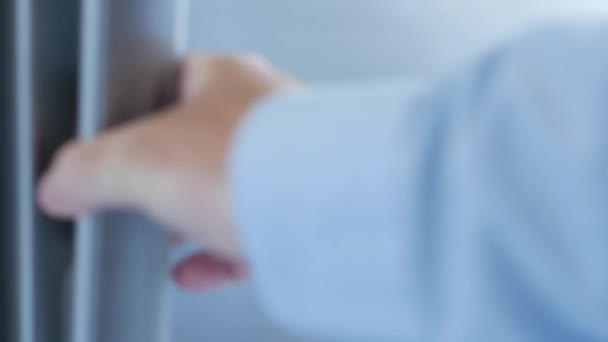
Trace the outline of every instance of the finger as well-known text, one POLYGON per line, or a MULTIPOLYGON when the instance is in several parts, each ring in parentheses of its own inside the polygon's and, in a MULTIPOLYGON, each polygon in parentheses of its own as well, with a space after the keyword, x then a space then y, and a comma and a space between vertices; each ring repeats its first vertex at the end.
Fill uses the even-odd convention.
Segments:
POLYGON ((201 291, 219 287, 228 283, 244 280, 247 275, 245 267, 240 263, 227 261, 207 253, 203 252, 192 256, 179 263, 173 270, 173 276, 176 282, 181 286, 186 289, 201 291))
POLYGON ((158 138, 157 132, 162 130, 168 117, 157 117, 146 119, 108 132, 91 142, 75 141, 62 148, 54 160, 50 169, 42 178, 38 190, 38 199, 42 208, 52 216, 68 218, 93 210, 116 208, 138 208, 163 184, 161 180, 155 178, 158 174, 145 167, 145 156, 152 154, 149 150, 154 148, 148 141, 158 138))
POLYGON ((194 98, 207 83, 209 74, 211 71, 209 68, 209 55, 197 54, 187 58, 181 66, 180 75, 179 97, 181 102, 187 102, 194 98))
POLYGON ((223 72, 226 75, 237 72, 243 72, 244 65, 269 75, 277 73, 272 66, 264 57, 255 53, 229 54, 214 54, 208 53, 202 54, 198 53, 190 56, 181 64, 179 95, 180 101, 187 102, 196 98, 202 92, 204 92, 217 76, 223 72))

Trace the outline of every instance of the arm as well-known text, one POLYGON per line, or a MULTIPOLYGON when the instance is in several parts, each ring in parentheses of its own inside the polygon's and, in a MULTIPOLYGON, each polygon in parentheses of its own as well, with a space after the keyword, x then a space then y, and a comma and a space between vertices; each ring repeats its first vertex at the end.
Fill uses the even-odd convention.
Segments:
POLYGON ((242 126, 232 156, 231 177, 237 224, 254 279, 270 315, 293 328, 339 336, 425 340, 602 340, 608 338, 608 244, 607 124, 608 54, 606 30, 565 30, 538 33, 492 53, 479 63, 431 91, 420 91, 407 85, 362 89, 340 89, 271 97, 257 106, 242 126))
POLYGON ((597 27, 543 32, 495 51, 475 66, 430 89, 395 86, 315 91, 284 96, 293 81, 256 57, 203 55, 186 62, 180 102, 156 115, 110 131, 91 142, 75 142, 63 148, 39 186, 40 204, 50 215, 68 218, 109 207, 137 209, 165 224, 175 235, 202 240, 207 249, 177 265, 174 274, 180 284, 199 290, 244 277, 246 263, 270 314, 288 326, 321 334, 370 340, 555 341, 608 340, 607 196, 606 87, 608 68, 607 29, 597 27))

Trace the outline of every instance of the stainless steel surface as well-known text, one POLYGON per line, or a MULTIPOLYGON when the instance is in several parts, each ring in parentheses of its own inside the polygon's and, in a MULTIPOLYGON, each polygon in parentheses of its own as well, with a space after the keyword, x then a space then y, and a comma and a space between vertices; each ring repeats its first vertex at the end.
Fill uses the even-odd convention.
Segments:
POLYGON ((12 312, 17 330, 17 342, 57 341, 63 337, 64 300, 63 291, 69 262, 71 233, 66 224, 50 220, 42 215, 35 204, 35 188, 37 176, 49 161, 54 150, 74 134, 75 82, 77 42, 78 0, 70 0, 54 3, 42 0, 14 0, 11 14, 14 20, 12 49, 14 61, 11 76, 14 103, 11 121, 12 138, 10 167, 12 188, 9 194, 13 203, 12 207, 15 252, 12 258, 16 282, 13 294, 16 305, 12 312))
POLYGON ((15 315, 17 311, 17 302, 14 295, 17 289, 15 280, 15 276, 17 271, 15 263, 17 251, 15 247, 16 236, 14 208, 13 202, 15 190, 13 185, 14 173, 11 167, 14 156, 15 143, 12 129, 15 117, 13 109, 13 86, 11 69, 13 69, 13 37, 12 32, 13 20, 13 1, 2 1, 0 5, 0 146, 0 273, 3 277, 0 281, 0 341, 15 341, 17 332, 15 315))
POLYGON ((93 13, 93 24, 98 23, 99 31, 86 29, 91 24, 82 22, 84 29, 81 34, 81 0, 50 1, 40 0, 13 0, 0 3, 1 32, 0 87, 0 183, 0 269, 3 279, 0 285, 0 340, 20 342, 68 341, 71 333, 77 342, 100 341, 161 341, 167 334, 166 286, 168 238, 144 218, 130 213, 110 213, 90 218, 91 226, 78 231, 79 243, 72 243, 74 231, 68 223, 56 222, 42 215, 35 202, 36 180, 58 147, 76 134, 77 103, 82 102, 81 127, 93 127, 92 133, 105 126, 120 122, 130 115, 147 112, 170 98, 161 87, 172 74, 174 42, 173 5, 172 1, 98 1, 103 12, 93 13), (76 286, 71 285, 73 263, 80 267, 75 274, 76 286), (93 251, 99 258, 88 259, 82 251, 93 251), (72 331, 82 331, 92 333, 82 339, 72 331), (81 90, 77 84, 79 71, 84 71, 81 90), (69 315, 69 302, 78 310, 69 315), (99 35, 87 40, 84 34, 99 35), (91 52, 100 54, 91 60, 91 52), (73 247, 78 248, 79 254, 73 254, 73 247), (97 298, 99 306, 90 305, 97 298), (82 296, 73 298, 73 291, 82 296))
MULTIPOLYGON (((154 223, 139 215, 123 212, 112 212, 78 219, 76 234, 71 340, 77 342, 165 341, 168 336, 168 291, 167 284, 169 239, 154 223)), ((160 0, 85 0, 83 4, 81 37, 79 134, 82 139, 91 139, 102 129, 151 111, 171 100, 172 80, 175 75, 175 39, 176 29, 174 1, 160 0)))
MULTIPOLYGON (((33 152, 34 162, 32 166, 33 177, 28 188, 31 194, 35 194, 35 186, 41 172, 46 169, 51 158, 57 149, 75 135, 77 95, 78 33, 80 0, 63 0, 59 2, 52 2, 45 0, 32 0, 32 89, 33 101, 31 108, 33 115, 33 152)), ((33 205, 34 211, 33 215, 34 279, 34 341, 41 342, 64 341, 67 334, 64 328, 66 324, 66 296, 65 289, 71 257, 73 231, 71 224, 50 219, 41 213, 37 206, 33 205)), ((27 200, 34 202, 34 197, 27 200)))
POLYGON ((32 86, 32 38, 31 27, 33 20, 32 4, 30 0, 16 1, 14 9, 15 23, 14 55, 15 60, 14 73, 15 101, 14 107, 15 113, 14 123, 15 145, 14 158, 12 162, 15 179, 14 179, 16 190, 14 195, 15 207, 15 219, 17 258, 17 272, 16 276, 18 288, 17 293, 18 309, 15 316, 18 323, 18 338, 20 342, 34 342, 34 273, 33 256, 34 252, 33 223, 33 217, 34 211, 32 201, 33 165, 33 115, 31 106, 33 101, 32 86))

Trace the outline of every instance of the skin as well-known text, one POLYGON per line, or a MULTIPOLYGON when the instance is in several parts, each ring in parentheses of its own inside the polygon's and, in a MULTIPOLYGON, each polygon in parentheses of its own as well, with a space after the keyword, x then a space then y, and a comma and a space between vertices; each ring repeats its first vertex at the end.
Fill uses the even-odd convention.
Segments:
POLYGON ((235 226, 232 218, 226 172, 228 155, 236 131, 244 116, 256 102, 274 92, 298 88, 297 83, 256 55, 197 55, 187 59, 183 65, 179 101, 171 107, 140 120, 103 133, 93 141, 74 141, 63 147, 54 159, 51 167, 41 180, 38 190, 38 199, 41 206, 49 215, 62 219, 72 219, 80 215, 108 209, 132 209, 146 214, 160 221, 178 240, 193 239, 204 241, 206 250, 185 260, 175 267, 173 274, 178 283, 189 289, 202 290, 242 279, 247 275, 246 261, 241 251, 235 226))

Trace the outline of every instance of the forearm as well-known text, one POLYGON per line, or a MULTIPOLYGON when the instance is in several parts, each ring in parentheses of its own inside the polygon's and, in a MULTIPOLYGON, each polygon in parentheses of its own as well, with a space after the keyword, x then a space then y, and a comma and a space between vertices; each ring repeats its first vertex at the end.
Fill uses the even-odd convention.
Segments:
POLYGON ((538 34, 496 52, 437 88, 419 93, 399 88, 358 92, 341 90, 273 98, 257 108, 242 128, 233 156, 232 182, 237 221, 255 281, 271 315, 293 327, 344 336, 422 340, 545 339, 559 335, 576 340, 606 337, 605 295, 608 279, 604 268, 607 218, 600 203, 608 203, 603 186, 605 116, 602 90, 608 75, 604 30, 583 30, 576 31, 560 30, 538 34))

